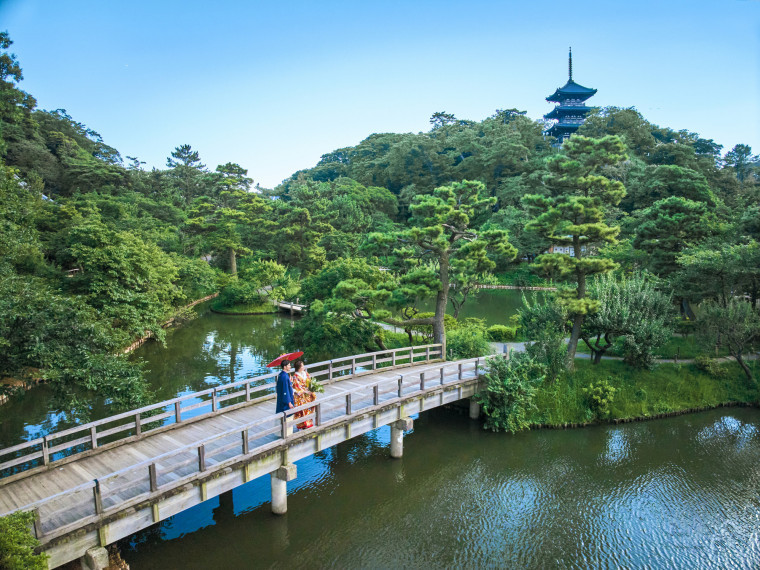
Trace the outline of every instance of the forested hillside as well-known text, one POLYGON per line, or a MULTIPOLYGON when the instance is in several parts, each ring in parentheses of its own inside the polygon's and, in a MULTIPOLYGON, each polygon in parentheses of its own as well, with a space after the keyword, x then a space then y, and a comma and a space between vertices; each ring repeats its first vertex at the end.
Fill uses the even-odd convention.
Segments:
MULTIPOLYGON (((572 285, 565 296, 566 321, 593 312, 599 303, 585 301, 585 275, 614 271, 622 275, 646 269, 676 298, 684 316, 693 317, 693 305, 710 299, 723 308, 742 295, 754 309, 760 290, 760 163, 749 147, 739 144, 727 151, 697 134, 654 126, 633 109, 595 109, 575 139, 560 149, 541 133, 545 126, 515 109, 500 110, 480 122, 458 119, 448 113, 434 113, 428 133, 372 134, 356 146, 329 151, 315 167, 297 172, 272 191, 253 186, 254 175, 233 162, 209 168, 188 143, 169 150, 165 169, 144 170, 138 157, 123 157, 96 132, 61 110, 38 110, 34 97, 21 89, 22 69, 10 51, 10 37, 0 35, 0 374, 16 378, 45 377, 69 403, 83 408, 88 393, 98 392, 119 407, 136 406, 147 398, 139 366, 118 353, 148 331, 161 341, 165 332, 161 325, 191 301, 222 290, 231 302, 252 301, 266 284, 311 304, 311 310, 293 331, 290 341, 302 347, 333 347, 337 353, 383 345, 383 332, 372 321, 383 320, 407 326, 431 326, 437 340, 445 333, 440 303, 462 305, 475 282, 492 281, 533 260, 535 272, 572 285), (541 256, 550 246, 588 246, 589 262, 569 261, 557 253, 541 256), (422 314, 419 304, 434 298, 436 314, 422 314)), ((576 340, 585 334, 576 318, 576 340)))

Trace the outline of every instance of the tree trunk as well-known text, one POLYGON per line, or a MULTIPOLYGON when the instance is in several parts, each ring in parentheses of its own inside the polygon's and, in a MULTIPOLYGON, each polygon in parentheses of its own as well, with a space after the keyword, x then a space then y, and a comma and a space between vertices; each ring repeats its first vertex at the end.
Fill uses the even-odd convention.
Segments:
MULTIPOLYGON (((585 314, 577 314, 573 316, 573 325, 570 339, 568 345, 568 351, 566 369, 573 370, 574 368, 577 345, 581 332, 581 328, 585 314)), ((586 292, 586 285, 585 274, 577 270, 577 265, 576 272, 578 286, 576 298, 580 299, 585 298, 586 292)), ((573 235, 573 241, 574 255, 579 261, 582 257, 582 254, 579 236, 573 235)))
POLYGON ((230 248, 229 254, 230 274, 232 275, 236 275, 237 273, 236 257, 236 253, 234 248, 230 248))
POLYGON ((751 371, 746 363, 742 357, 741 352, 737 352, 734 356, 739 364, 743 370, 748 379, 753 385, 756 384, 751 371))
POLYGON ((577 349, 577 344, 580 337, 581 327, 583 321, 584 315, 579 314, 574 316, 573 321, 573 325, 570 339, 568 345, 567 363, 565 367, 569 370, 573 370, 574 368, 575 357, 577 349))
POLYGON ((433 326, 433 343, 442 345, 442 354, 445 355, 446 343, 444 319, 445 312, 448 300, 449 286, 449 266, 448 253, 444 252, 440 258, 440 269, 439 274, 442 286, 437 296, 435 314, 433 326))

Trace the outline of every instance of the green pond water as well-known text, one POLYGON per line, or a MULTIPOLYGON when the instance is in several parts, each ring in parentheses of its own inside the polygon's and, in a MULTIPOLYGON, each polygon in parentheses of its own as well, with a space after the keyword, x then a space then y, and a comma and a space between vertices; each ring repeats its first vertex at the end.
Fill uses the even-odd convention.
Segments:
POLYGON ((720 410, 656 421, 564 431, 546 430, 510 435, 490 433, 455 409, 434 409, 417 416, 413 432, 405 434, 403 459, 389 459, 389 427, 380 429, 298 462, 298 478, 289 483, 288 514, 281 516, 271 515, 269 477, 263 477, 121 541, 121 553, 132 569, 291 568, 743 568, 760 568, 760 411, 752 409, 720 410))

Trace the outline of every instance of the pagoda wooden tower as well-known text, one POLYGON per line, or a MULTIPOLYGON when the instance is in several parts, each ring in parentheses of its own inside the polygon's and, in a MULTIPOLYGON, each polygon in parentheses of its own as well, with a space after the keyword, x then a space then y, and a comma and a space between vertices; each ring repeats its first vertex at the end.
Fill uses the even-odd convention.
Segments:
POLYGON ((585 106, 585 101, 594 95, 598 91, 580 85, 573 81, 572 72, 572 52, 570 48, 568 69, 569 73, 569 80, 564 86, 559 88, 550 96, 545 99, 558 105, 543 118, 558 121, 552 126, 543 134, 556 137, 560 145, 575 132, 583 123, 587 114, 592 108, 585 106))

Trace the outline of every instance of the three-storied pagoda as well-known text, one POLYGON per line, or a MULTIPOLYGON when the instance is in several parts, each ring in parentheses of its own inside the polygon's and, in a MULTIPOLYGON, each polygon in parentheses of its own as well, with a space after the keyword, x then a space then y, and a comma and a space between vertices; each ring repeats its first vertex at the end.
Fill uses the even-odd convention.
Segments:
POLYGON ((569 57, 569 81, 562 87, 557 89, 554 94, 545 99, 550 102, 555 102, 559 104, 549 113, 543 116, 547 119, 558 120, 555 124, 544 133, 556 137, 560 145, 583 124, 586 114, 592 109, 583 103, 595 94, 598 90, 584 87, 574 82, 572 76, 572 52, 570 48, 569 57))

